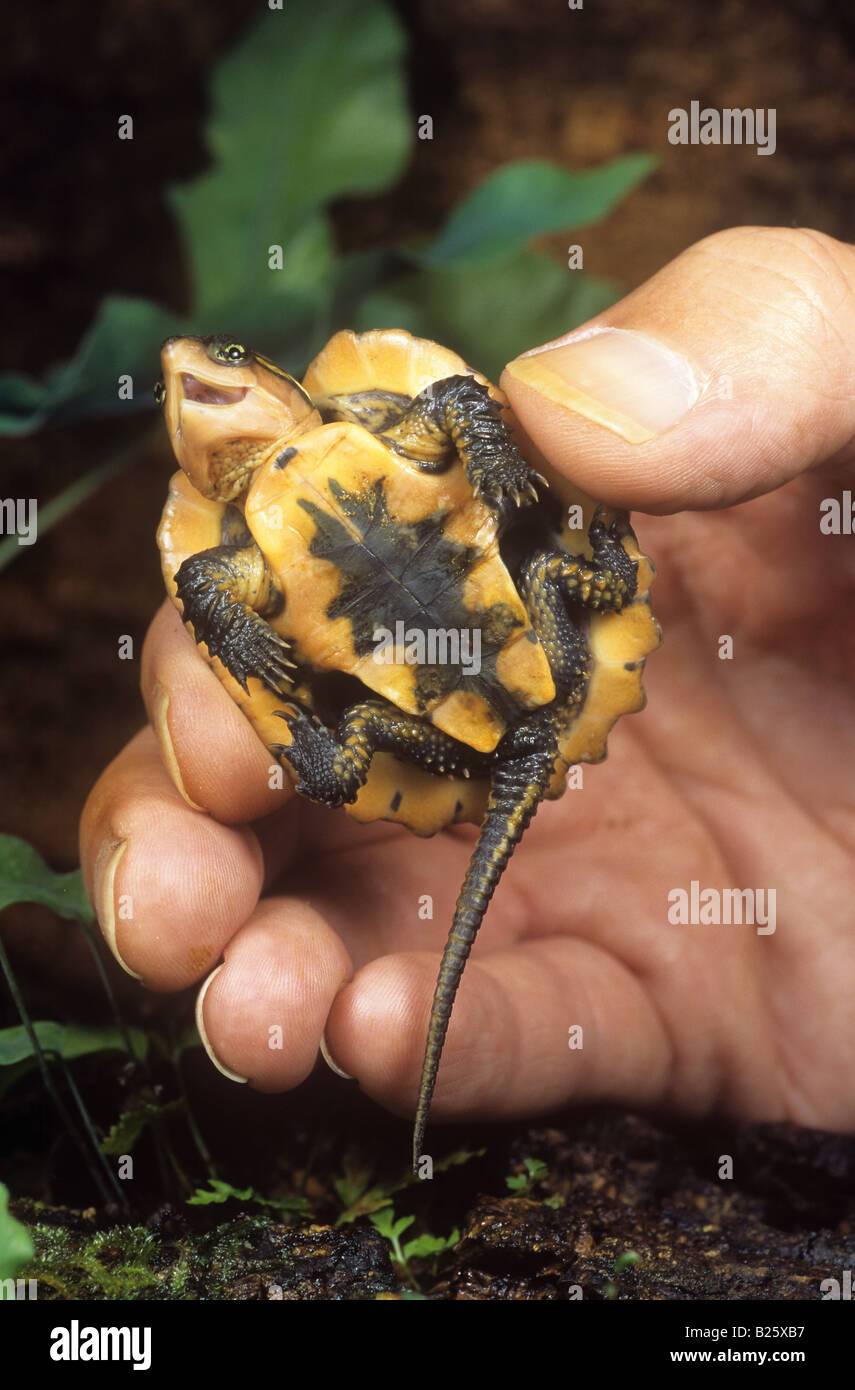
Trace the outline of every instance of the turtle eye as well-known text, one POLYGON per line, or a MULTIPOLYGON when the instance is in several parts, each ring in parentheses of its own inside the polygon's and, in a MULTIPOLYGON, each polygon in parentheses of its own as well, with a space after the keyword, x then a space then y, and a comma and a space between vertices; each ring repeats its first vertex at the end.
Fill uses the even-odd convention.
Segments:
POLYGON ((215 361, 230 364, 239 364, 248 360, 251 355, 247 347, 241 343, 223 336, 212 340, 208 348, 208 354, 215 361))
POLYGON ((160 380, 155 383, 153 390, 154 402, 159 406, 163 406, 166 401, 167 394, 164 382, 160 380))

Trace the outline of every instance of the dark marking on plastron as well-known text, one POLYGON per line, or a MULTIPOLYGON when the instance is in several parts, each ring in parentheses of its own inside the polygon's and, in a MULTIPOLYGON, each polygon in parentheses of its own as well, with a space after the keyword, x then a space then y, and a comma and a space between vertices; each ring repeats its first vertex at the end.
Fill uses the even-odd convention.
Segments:
POLYGON ((298 451, 296 447, 288 447, 281 452, 276 458, 273 465, 277 469, 284 469, 291 460, 297 456, 298 451))
POLYGON ((390 802, 389 807, 390 811, 397 812, 402 802, 402 794, 400 790, 396 790, 396 791, 390 802))
POLYGON ((437 510, 418 522, 406 522, 390 517, 382 477, 360 492, 349 492, 333 479, 328 482, 336 507, 360 533, 356 540, 335 513, 303 497, 298 503, 314 520, 317 531, 309 546, 310 554, 334 564, 341 576, 341 587, 325 614, 332 620, 346 618, 350 624, 355 655, 361 658, 376 650, 375 631, 382 627, 394 634, 397 622, 403 622, 405 632, 422 633, 426 652, 432 639, 443 656, 453 654, 453 643, 438 634, 467 631, 472 655, 472 633, 480 633, 480 669, 478 674, 466 674, 463 659, 416 667, 416 692, 421 710, 427 710, 456 690, 477 693, 507 723, 520 714, 520 706, 497 677, 496 663, 511 634, 523 624, 508 605, 499 601, 483 611, 468 610, 463 599, 465 581, 472 567, 483 557, 480 550, 448 538, 442 530, 450 512, 437 510))

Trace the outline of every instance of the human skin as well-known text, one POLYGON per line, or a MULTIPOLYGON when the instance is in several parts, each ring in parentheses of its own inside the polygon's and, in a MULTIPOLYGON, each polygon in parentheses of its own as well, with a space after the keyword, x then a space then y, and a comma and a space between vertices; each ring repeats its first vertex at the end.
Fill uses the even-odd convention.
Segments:
MULTIPOLYGON (((855 727, 855 536, 820 531, 820 502, 855 487, 855 250, 814 231, 740 227, 699 242, 605 314, 568 336, 581 349, 517 359, 501 379, 522 428, 551 465, 599 500, 630 508, 641 546, 658 564, 651 600, 666 640, 646 666, 647 709, 614 727, 605 764, 584 770, 584 787, 542 807, 505 873, 463 977, 445 1047, 430 1121, 525 1116, 579 1100, 855 1130, 850 1044, 855 1026, 855 810, 852 773, 855 727), (775 930, 765 935, 746 925, 671 925, 668 892, 700 886, 775 889, 775 930), (583 1048, 568 1048, 568 1028, 582 1025, 583 1048), (723 635, 733 638, 732 660, 719 659, 723 635), (576 389, 562 402, 561 370, 576 389)), ((227 696, 168 601, 154 617, 142 656, 142 690, 151 721, 104 771, 83 810, 81 852, 87 887, 116 956, 152 990, 178 990, 210 977, 201 1014, 209 1052, 222 1070, 262 1091, 290 1090, 313 1070, 320 1044, 369 1096, 401 1115, 413 1114, 439 957, 477 830, 458 826, 424 842, 385 822, 366 827, 268 785, 269 754, 227 696), (269 1048, 269 1028, 283 1025, 283 1048, 269 1048), (424 894, 433 896, 433 920, 418 916, 424 894), (114 911, 121 894, 133 905, 128 920, 114 911)))

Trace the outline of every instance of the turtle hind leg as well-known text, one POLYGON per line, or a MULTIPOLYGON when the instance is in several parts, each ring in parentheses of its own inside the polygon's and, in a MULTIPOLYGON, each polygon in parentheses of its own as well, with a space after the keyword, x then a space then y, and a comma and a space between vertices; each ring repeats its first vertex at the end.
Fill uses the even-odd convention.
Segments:
POLYGON ((317 719, 296 708, 275 712, 288 725, 292 742, 288 745, 271 745, 273 749, 297 776, 297 790, 311 799, 332 808, 353 802, 366 780, 374 752, 391 752, 430 772, 441 775, 486 775, 491 759, 475 752, 427 722, 379 702, 365 701, 348 708, 334 734, 317 719))
POLYGON ((553 710, 541 709, 506 735, 495 754, 489 801, 456 907, 453 921, 443 954, 432 1004, 414 1126, 412 1162, 414 1175, 419 1173, 427 1121, 455 996, 472 946, 498 882, 514 850, 533 817, 549 785, 557 752, 557 738, 553 710))
POLYGON ((486 387, 471 376, 456 375, 433 383, 416 396, 399 421, 383 431, 381 437, 403 453, 419 462, 424 471, 436 472, 448 467, 456 449, 472 487, 488 504, 498 508, 510 499, 516 507, 538 498, 537 483, 545 485, 545 480, 525 461, 502 418, 500 406, 491 397, 486 387))
POLYGON ((282 593, 276 586, 259 548, 254 544, 244 547, 219 546, 189 557, 178 569, 175 580, 177 594, 182 603, 184 622, 191 624, 196 641, 205 643, 211 655, 217 658, 246 692, 248 677, 255 676, 276 693, 288 693, 292 684, 288 669, 293 667, 291 644, 274 630, 266 619, 280 613, 285 602, 282 593))
POLYGON ((594 552, 592 560, 560 551, 537 551, 523 566, 519 579, 519 589, 533 628, 545 651, 556 686, 558 700, 565 704, 579 703, 583 697, 591 665, 590 653, 584 633, 568 613, 567 600, 575 601, 585 609, 619 611, 634 598, 637 586, 637 564, 630 559, 619 540, 627 529, 618 522, 605 529, 597 510, 588 531, 594 552))

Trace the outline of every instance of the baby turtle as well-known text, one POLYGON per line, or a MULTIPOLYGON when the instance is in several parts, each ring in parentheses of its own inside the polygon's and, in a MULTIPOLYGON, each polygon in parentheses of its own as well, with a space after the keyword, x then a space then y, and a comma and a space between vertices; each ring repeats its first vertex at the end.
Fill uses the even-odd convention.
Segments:
POLYGON ((501 393, 452 352, 400 330, 336 333, 300 382, 229 336, 170 338, 162 350, 163 380, 156 389, 181 471, 174 476, 158 534, 166 586, 210 664, 302 795, 330 807, 344 806, 358 821, 394 820, 425 836, 456 822, 475 820, 480 830, 442 958, 430 1018, 414 1130, 413 1167, 419 1171, 425 1128, 453 1003, 467 957, 502 872, 542 799, 562 796, 569 765, 603 758, 608 730, 621 714, 642 708, 641 668, 660 637, 647 600, 653 566, 639 552, 626 515, 596 505, 555 474, 548 485, 519 452, 501 393))

